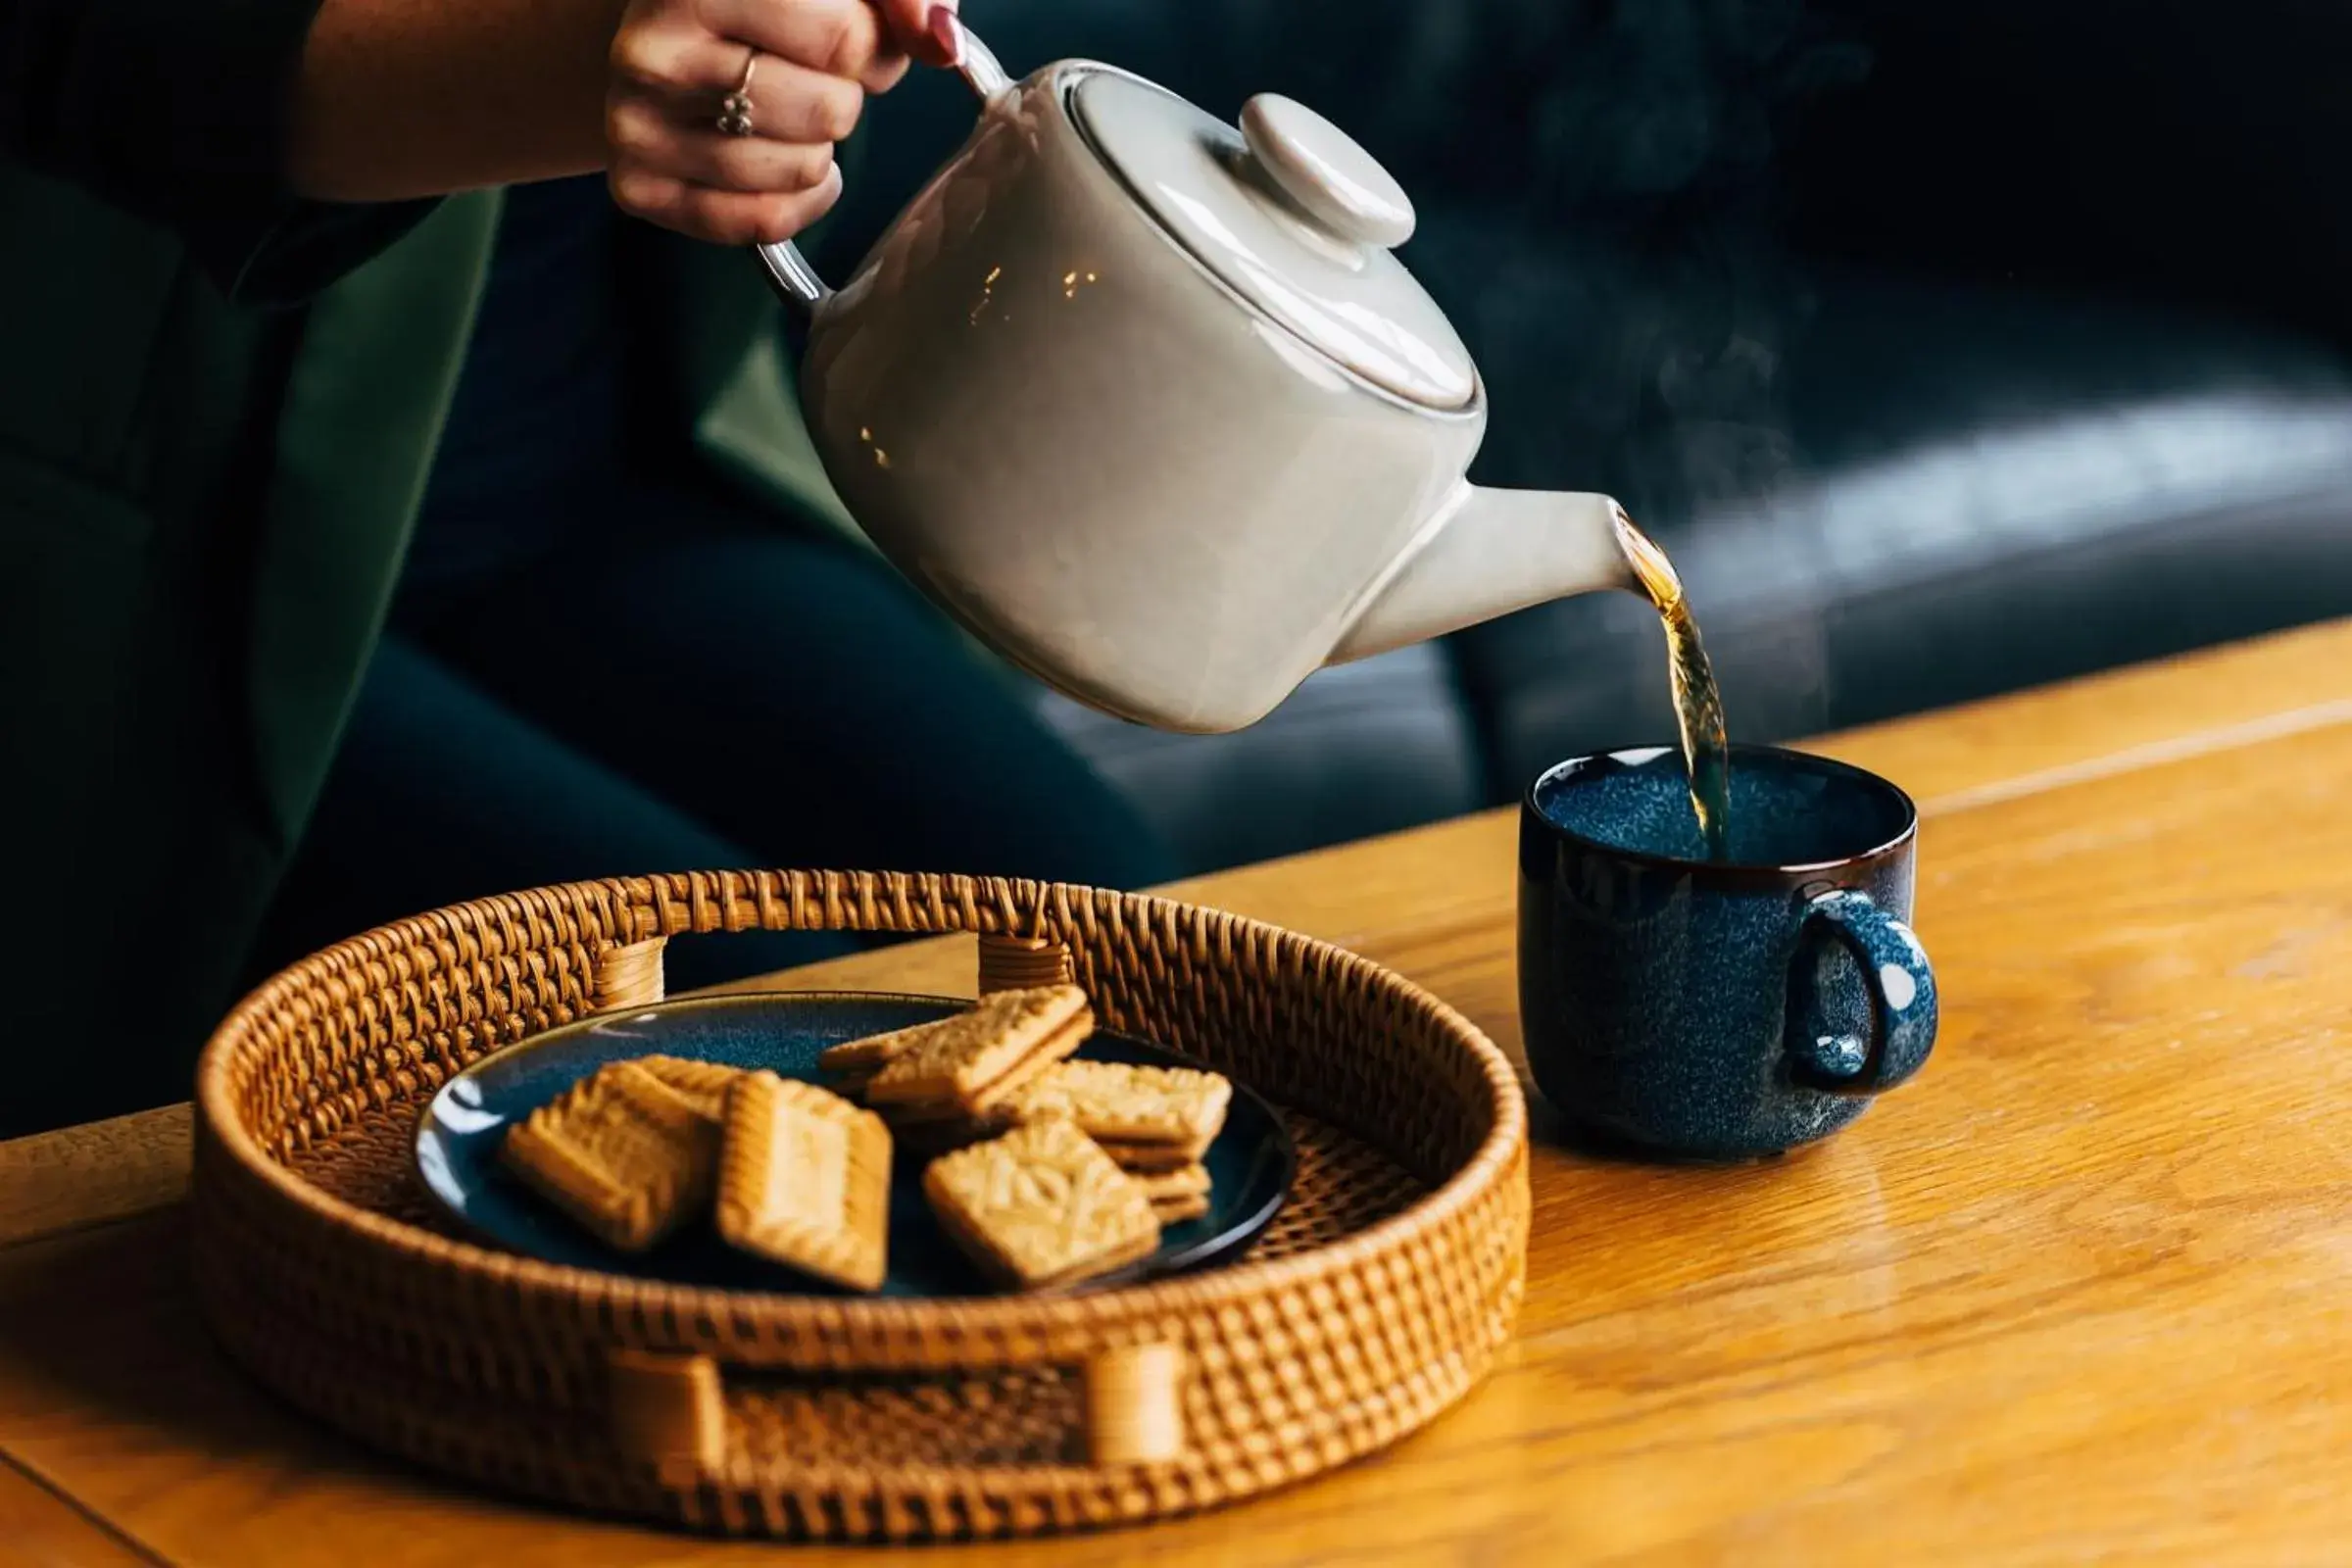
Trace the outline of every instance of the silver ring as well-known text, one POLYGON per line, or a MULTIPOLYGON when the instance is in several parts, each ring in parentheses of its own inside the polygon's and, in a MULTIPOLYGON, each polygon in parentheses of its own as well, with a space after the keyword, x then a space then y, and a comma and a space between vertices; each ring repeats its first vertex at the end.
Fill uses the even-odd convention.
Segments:
POLYGON ((747 138, 756 132, 752 116, 753 102, 750 93, 754 72, 759 56, 758 49, 748 52, 741 78, 735 89, 722 99, 715 126, 722 134, 747 138))

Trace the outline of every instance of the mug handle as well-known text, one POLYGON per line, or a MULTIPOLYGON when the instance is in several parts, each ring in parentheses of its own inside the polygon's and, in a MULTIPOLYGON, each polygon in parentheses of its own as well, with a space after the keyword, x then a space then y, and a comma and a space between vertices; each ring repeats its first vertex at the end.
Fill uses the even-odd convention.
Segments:
POLYGON ((1911 928, 1859 891, 1838 889, 1811 897, 1799 934, 1797 962, 1792 966, 1789 1035, 1786 1044, 1795 1079, 1809 1087, 1837 1094, 1867 1095, 1898 1085, 1916 1072, 1931 1051, 1937 1028, 1937 995, 1928 956, 1911 928), (1872 1015, 1867 1039, 1833 1030, 1817 987, 1815 956, 1821 941, 1836 942, 1850 954, 1861 970, 1872 1015))

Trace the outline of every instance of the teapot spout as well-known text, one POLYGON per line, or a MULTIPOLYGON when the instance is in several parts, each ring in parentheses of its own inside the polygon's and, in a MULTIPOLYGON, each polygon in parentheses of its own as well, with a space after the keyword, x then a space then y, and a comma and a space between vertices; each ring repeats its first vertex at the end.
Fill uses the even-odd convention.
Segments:
POLYGON ((1330 663, 1348 662, 1439 636, 1523 609, 1587 591, 1639 588, 1617 532, 1624 512, 1613 499, 1599 494, 1491 489, 1462 483, 1440 507, 1400 564, 1369 601, 1330 657, 1330 663))

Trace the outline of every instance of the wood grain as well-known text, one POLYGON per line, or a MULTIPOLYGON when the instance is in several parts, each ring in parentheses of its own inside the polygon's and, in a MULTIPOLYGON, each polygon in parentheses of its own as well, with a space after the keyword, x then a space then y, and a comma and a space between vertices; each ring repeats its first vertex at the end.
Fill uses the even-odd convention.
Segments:
MULTIPOLYGON (((1878 771, 1910 791, 1926 816, 2164 762, 2180 755, 2256 743, 2278 734, 2352 720, 2352 622, 2342 620, 1809 742, 1807 747, 1878 771)), ((1366 952, 1403 918, 1420 930, 1454 929, 1473 940, 1510 916, 1517 815, 1507 808, 1177 883, 1170 896, 1223 907, 1366 952)), ((846 957, 718 990, 897 987, 948 995, 971 995, 973 963, 968 944, 930 941, 846 957)))
POLYGON ((162 1560, 145 1553, 6 1460, 0 1458, 0 1568, 147 1568, 162 1560))
POLYGON ((1930 815, 2198 754, 2352 719, 2352 633, 2342 621, 2284 632, 2226 649, 2104 673, 2066 684, 1904 719, 1822 741, 1816 748, 1905 784, 1930 815))
POLYGON ((0 1144, 0 1247, 141 1212, 176 1199, 185 1189, 189 1156, 191 1118, 188 1105, 179 1104, 0 1144))
MULTIPOLYGON (((1946 996, 1945 1032, 1928 1071, 1834 1142, 1788 1159, 1726 1169, 1660 1169, 1592 1160, 1540 1143, 1529 1295, 1514 1354, 1462 1407, 1384 1456, 1264 1502, 1129 1535, 940 1552, 954 1563, 1123 1564, 2127 1562, 2176 1564, 2341 1562, 2352 1524, 2352 1142, 2339 1127, 2352 1077, 2345 1006, 2352 957, 2352 718, 2329 716, 2352 689, 2352 626, 2126 678, 2129 700, 2060 691, 1831 743, 1892 767, 1936 808, 1924 838, 1919 918, 1946 996), (2183 693, 2167 733, 2165 681, 2183 693)), ((581 1565, 775 1560, 773 1553, 516 1509, 379 1463, 270 1405, 218 1360, 189 1307, 175 1206, 120 1223, 47 1226, 0 1253, 0 1449, 173 1564, 581 1565)), ((1210 880, 1192 894, 1341 938, 1423 981, 1514 1044, 1507 823, 1465 822, 1210 880)), ((968 947, 873 954, 792 981, 969 988, 968 947)), ((795 1551, 794 1562, 870 1563, 870 1552, 795 1551)), ((0 1196, 40 1167, 0 1164, 0 1196)))

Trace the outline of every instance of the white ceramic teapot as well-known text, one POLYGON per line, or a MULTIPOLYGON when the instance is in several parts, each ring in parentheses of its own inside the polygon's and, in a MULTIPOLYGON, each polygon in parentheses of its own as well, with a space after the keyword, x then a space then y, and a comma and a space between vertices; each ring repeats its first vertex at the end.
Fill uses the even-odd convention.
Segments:
POLYGON ((1631 586, 1614 502, 1602 495, 1488 490, 1463 481, 1487 420, 1483 387, 1463 343, 1390 249, 1412 232, 1413 210, 1390 174, 1345 134, 1295 101, 1253 98, 1238 131, 1153 84, 1091 61, 1061 61, 1014 83, 967 31, 961 70, 983 104, 979 125, 838 291, 827 289, 792 245, 758 248, 778 291, 811 312, 801 392, 816 447, 850 514, 904 573, 1001 654, 1067 694, 1118 715, 1170 730, 1220 732, 1253 723, 1313 671, 1587 589, 1631 586))

